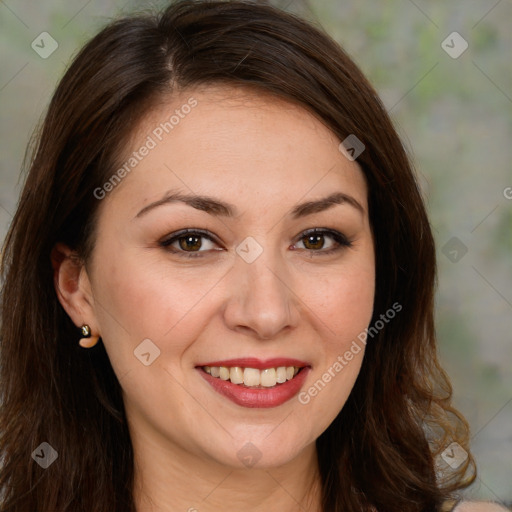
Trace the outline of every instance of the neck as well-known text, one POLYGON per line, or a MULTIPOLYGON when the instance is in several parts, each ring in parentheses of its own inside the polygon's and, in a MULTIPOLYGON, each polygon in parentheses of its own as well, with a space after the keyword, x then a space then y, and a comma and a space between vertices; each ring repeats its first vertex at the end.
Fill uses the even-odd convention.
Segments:
POLYGON ((241 469, 224 466, 216 461, 200 457, 174 445, 168 445, 162 450, 162 444, 149 439, 132 438, 135 458, 134 498, 137 512, 208 512, 250 510, 256 512, 298 512, 321 512, 320 479, 315 444, 310 445, 293 460, 277 468, 258 469, 254 468, 241 469))

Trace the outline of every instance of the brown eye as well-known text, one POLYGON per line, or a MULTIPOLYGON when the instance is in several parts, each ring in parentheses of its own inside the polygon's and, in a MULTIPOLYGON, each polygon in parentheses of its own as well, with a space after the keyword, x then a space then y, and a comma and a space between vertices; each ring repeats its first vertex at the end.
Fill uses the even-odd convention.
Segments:
POLYGON ((183 256, 204 256, 204 254, 215 250, 222 250, 214 240, 214 236, 208 232, 199 231, 190 229, 191 230, 182 230, 174 234, 159 242, 161 246, 170 252, 183 256))
POLYGON ((180 248, 186 251, 197 251, 201 248, 202 244, 201 236, 193 235, 187 235, 178 239, 180 248))
POLYGON ((305 236, 302 240, 304 245, 306 249, 318 250, 323 248, 325 241, 324 235, 322 234, 311 234, 313 235, 309 235, 305 236))
POLYGON ((307 250, 310 254, 317 253, 320 255, 327 254, 352 246, 352 242, 349 240, 340 232, 328 229, 315 228, 305 232, 298 239, 295 248, 307 250))

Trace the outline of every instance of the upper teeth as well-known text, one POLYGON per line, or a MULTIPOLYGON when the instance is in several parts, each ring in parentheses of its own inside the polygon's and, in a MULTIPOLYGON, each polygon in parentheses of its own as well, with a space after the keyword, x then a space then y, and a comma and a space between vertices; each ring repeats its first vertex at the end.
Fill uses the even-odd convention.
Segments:
POLYGON ((271 368, 260 370, 253 368, 231 367, 216 367, 204 366, 203 370, 212 376, 224 380, 229 380, 235 384, 243 384, 246 386, 255 386, 272 387, 279 383, 283 383, 293 378, 298 372, 300 368, 294 366, 271 368))

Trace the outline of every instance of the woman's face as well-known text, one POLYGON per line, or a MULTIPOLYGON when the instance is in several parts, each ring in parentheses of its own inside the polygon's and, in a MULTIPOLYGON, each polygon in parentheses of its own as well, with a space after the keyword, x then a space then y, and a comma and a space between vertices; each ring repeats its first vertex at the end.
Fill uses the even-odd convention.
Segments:
POLYGON ((257 463, 259 467, 274 467, 290 461, 311 447, 343 407, 360 369, 365 350, 355 351, 353 343, 370 322, 374 295, 374 252, 368 213, 366 184, 359 166, 339 152, 339 140, 319 121, 304 110, 280 100, 225 87, 188 90, 148 115, 134 135, 124 156, 125 169, 102 191, 109 191, 101 201, 94 251, 87 267, 86 280, 91 293, 91 325, 100 334, 122 389, 132 436, 167 450, 235 467, 257 463))

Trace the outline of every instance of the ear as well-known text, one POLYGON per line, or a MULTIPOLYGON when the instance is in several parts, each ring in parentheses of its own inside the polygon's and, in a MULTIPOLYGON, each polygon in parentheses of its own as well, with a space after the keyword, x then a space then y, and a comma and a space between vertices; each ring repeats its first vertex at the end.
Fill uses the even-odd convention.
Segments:
POLYGON ((84 263, 79 257, 77 253, 64 244, 58 243, 54 247, 51 253, 51 259, 54 272, 54 284, 57 295, 60 302, 66 312, 76 326, 80 327, 84 324, 89 325, 93 335, 100 335, 96 318, 94 311, 94 300, 91 285, 84 263))

